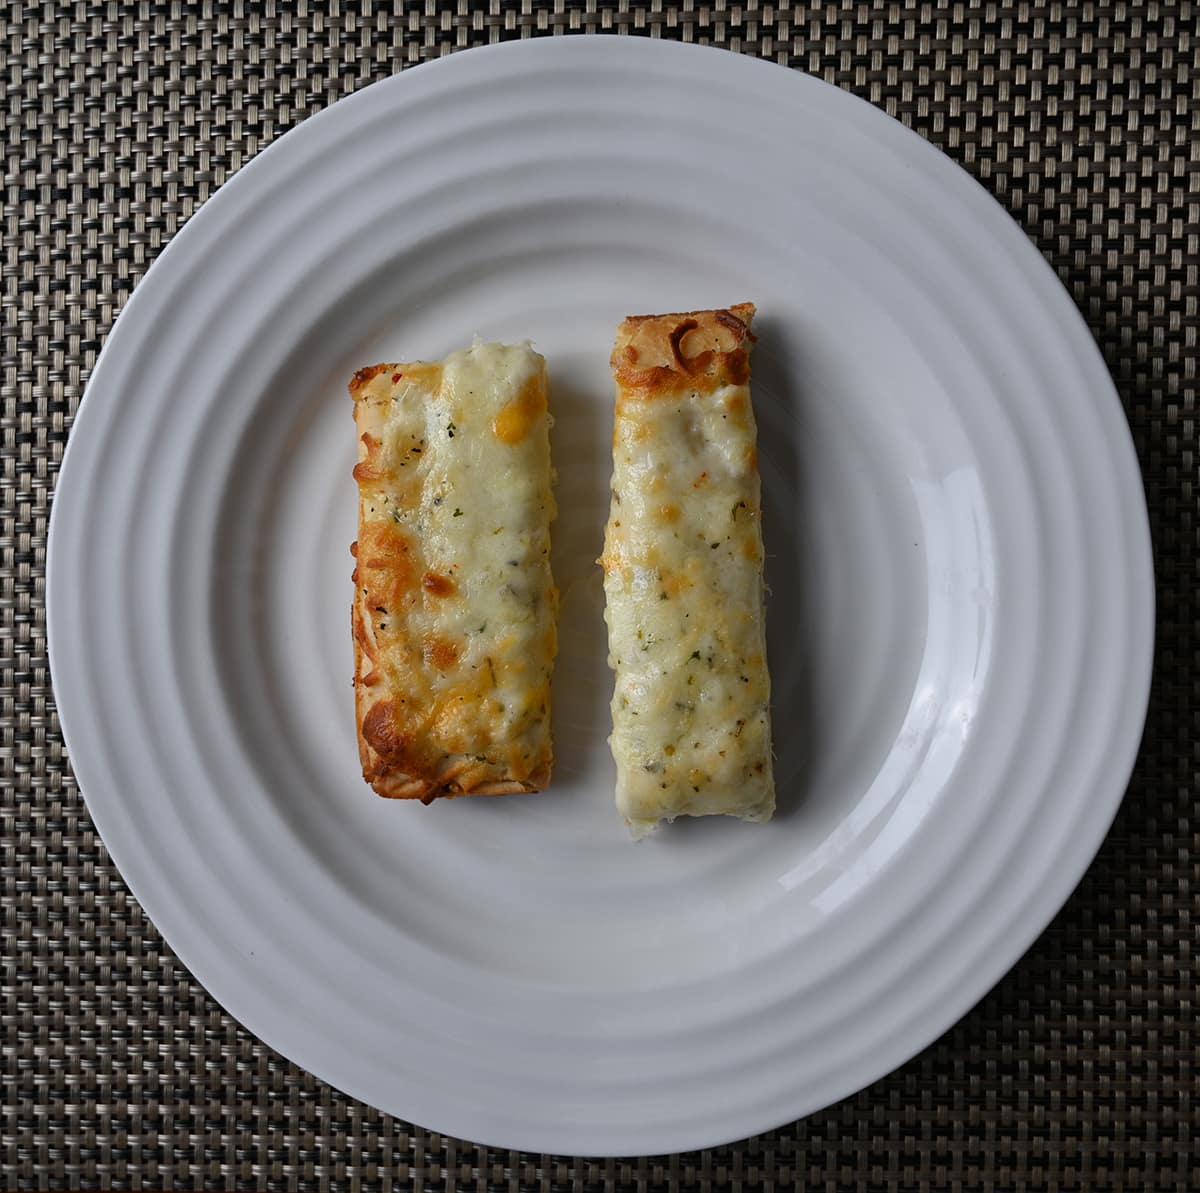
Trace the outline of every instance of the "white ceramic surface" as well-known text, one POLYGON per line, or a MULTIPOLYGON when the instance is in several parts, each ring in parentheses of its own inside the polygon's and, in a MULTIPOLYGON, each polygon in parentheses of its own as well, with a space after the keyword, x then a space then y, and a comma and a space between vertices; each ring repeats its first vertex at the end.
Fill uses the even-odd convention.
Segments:
POLYGON ((60 717, 90 811, 129 885, 187 966, 238 1019, 286 1055, 367 1102, 446 1133, 507 1147, 578 1153, 653 1153, 730 1141, 812 1112, 887 1072, 948 1028, 1005 972, 1059 908, 1099 846, 1126 784, 1143 724, 1152 646, 1152 576, 1144 499, 1126 424, 1100 357, 1067 295, 1021 231, 963 171, 876 109, 804 75, 718 51, 636 39, 565 38, 465 52, 371 87, 306 122, 246 167, 191 220, 141 283, 108 341, 77 419, 54 502, 48 585, 51 657, 60 717), (556 782, 545 795, 419 804, 380 801, 361 782, 354 743, 349 626, 354 444, 346 378, 364 362, 441 355, 476 336, 532 339, 551 364, 559 510, 553 563, 563 595, 555 702, 556 782), (685 821, 632 845, 613 810, 599 553, 607 503, 611 401, 606 355, 622 315, 744 301, 760 305, 754 384, 765 491, 779 814, 770 826, 685 821))

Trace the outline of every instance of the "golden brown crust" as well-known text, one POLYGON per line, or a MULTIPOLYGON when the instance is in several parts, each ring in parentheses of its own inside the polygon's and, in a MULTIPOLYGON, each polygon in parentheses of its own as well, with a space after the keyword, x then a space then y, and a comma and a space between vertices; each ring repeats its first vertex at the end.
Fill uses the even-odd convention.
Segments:
POLYGON ((725 385, 746 385, 749 377, 749 349, 754 339, 749 327, 756 308, 749 302, 722 309, 627 317, 618 328, 611 363, 619 389, 629 398, 649 398, 686 391, 710 392, 725 385))
MULTIPOLYGON (((395 683, 398 659, 400 676, 451 672, 460 655, 460 643, 439 633, 415 639, 403 629, 405 613, 424 603, 454 601, 459 587, 455 577, 427 567, 421 544, 396 522, 372 512, 384 499, 408 504, 421 498, 410 477, 389 465, 384 452, 385 426, 391 403, 407 382, 436 393, 443 369, 440 363, 386 363, 358 369, 349 383, 358 434, 358 459, 353 472, 359 488, 359 533, 353 546, 355 595, 351 615, 355 662, 355 700, 358 746, 364 779, 381 797, 431 802, 437 798, 541 791, 550 783, 550 757, 524 757, 493 742, 485 755, 468 752, 479 747, 464 728, 463 709, 480 707, 495 682, 494 673, 467 683, 451 678, 451 687, 436 697, 395 683)), ((524 390, 514 398, 513 425, 539 413, 529 410, 533 400, 524 390)), ((540 382, 540 413, 546 413, 544 374, 540 382)))

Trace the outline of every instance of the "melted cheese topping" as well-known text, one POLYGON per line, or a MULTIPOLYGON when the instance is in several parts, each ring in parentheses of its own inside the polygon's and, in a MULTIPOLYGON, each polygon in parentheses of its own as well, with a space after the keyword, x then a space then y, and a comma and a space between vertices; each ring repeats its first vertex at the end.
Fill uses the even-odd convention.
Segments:
POLYGON ((360 529, 357 550, 355 628, 360 663, 356 680, 364 775, 381 794, 430 799, 438 795, 542 789, 549 781, 551 750, 549 715, 557 594, 551 577, 549 524, 554 516, 545 361, 528 347, 482 344, 450 355, 442 364, 394 364, 360 371, 352 384, 360 442, 360 529))
POLYGON ((603 558, 611 666, 615 670, 611 746, 617 766, 617 805, 637 836, 678 815, 730 814, 753 820, 768 820, 774 809, 760 520, 760 484, 756 461, 756 432, 747 383, 728 383, 738 372, 717 367, 686 380, 673 373, 666 385, 618 386, 614 439, 613 493, 603 558))

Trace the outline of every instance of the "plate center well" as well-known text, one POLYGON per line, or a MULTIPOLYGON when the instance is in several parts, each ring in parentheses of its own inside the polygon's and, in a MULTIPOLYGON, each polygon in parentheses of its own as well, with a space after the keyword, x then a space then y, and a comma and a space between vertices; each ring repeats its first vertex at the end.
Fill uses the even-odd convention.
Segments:
POLYGON ((916 781, 952 692, 955 653, 968 648, 952 618, 940 617, 931 634, 930 567, 946 568, 956 528, 948 486, 971 464, 954 434, 921 435, 936 381, 894 362, 910 348, 885 317, 873 331, 874 352, 861 351, 862 295, 828 287, 819 313, 802 293, 761 293, 753 396, 760 426, 779 813, 767 828, 722 819, 678 822, 638 846, 630 843, 613 807, 603 597, 597 564, 608 506, 612 396, 607 354, 616 321, 627 312, 736 300, 749 285, 667 243, 656 253, 573 245, 430 280, 413 299, 421 261, 379 273, 366 295, 340 302, 285 361, 269 393, 246 396, 261 405, 253 469, 233 469, 221 548, 244 556, 227 561, 213 616, 214 643, 235 722, 280 814, 319 865, 389 931, 478 966, 567 986, 633 988, 684 981, 739 965, 820 924, 853 889, 856 864, 875 870, 917 829, 936 792, 916 781), (355 514, 353 422, 344 380, 361 364, 441 355, 474 337, 532 340, 550 361, 559 516, 554 528, 554 567, 562 598, 554 710, 556 769, 552 790, 533 796, 441 801, 430 807, 379 800, 361 781, 354 740, 348 605, 355 514))

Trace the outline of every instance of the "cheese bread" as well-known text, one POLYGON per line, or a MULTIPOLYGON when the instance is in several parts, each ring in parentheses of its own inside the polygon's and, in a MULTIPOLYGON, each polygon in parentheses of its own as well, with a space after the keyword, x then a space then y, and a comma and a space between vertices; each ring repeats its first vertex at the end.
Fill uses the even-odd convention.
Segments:
POLYGON ((550 569, 550 523, 554 516, 545 359, 525 345, 478 344, 435 362, 381 364, 359 370, 350 383, 358 438, 359 520, 352 615, 359 750, 365 780, 382 796, 431 801, 439 796, 538 791, 548 786, 551 771, 550 678, 556 647, 556 593, 550 569))
POLYGON ((636 837, 677 816, 724 814, 762 822, 774 813, 774 793, 765 634, 763 551, 756 429, 749 391, 752 304, 727 309, 627 318, 619 327, 612 359, 616 390, 611 507, 602 559, 611 667, 615 673, 610 741, 617 768, 616 804, 636 837))

